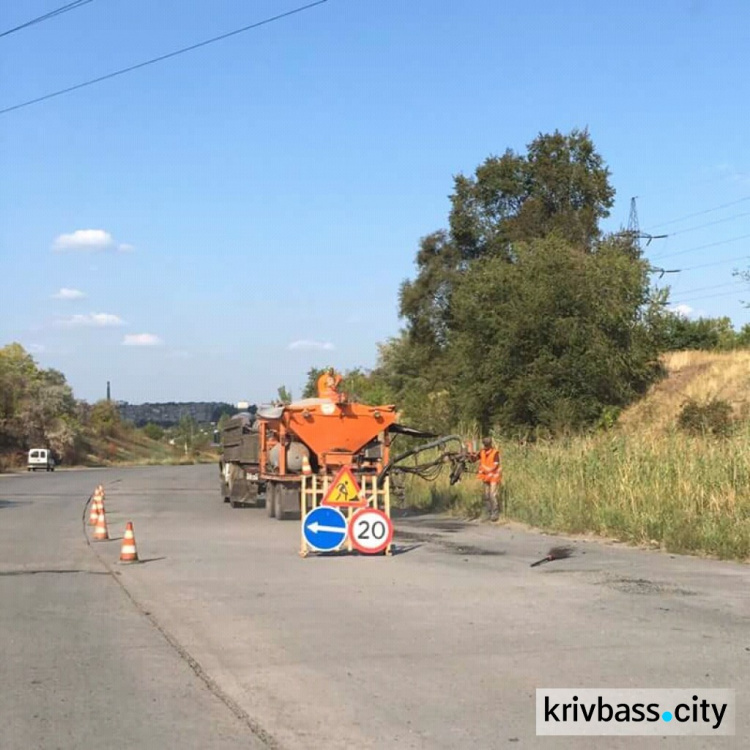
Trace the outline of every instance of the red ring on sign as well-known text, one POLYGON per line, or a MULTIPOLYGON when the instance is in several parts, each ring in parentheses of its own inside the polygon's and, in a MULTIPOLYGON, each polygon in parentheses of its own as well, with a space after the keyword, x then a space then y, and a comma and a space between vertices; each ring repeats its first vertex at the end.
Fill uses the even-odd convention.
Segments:
POLYGON ((349 539, 353 547, 364 554, 378 554, 384 551, 392 542, 394 531, 392 520, 382 511, 374 508, 365 508, 356 512, 352 517, 349 523, 348 533, 349 539), (355 538, 355 529, 358 518, 367 515, 374 515, 384 522, 387 532, 385 539, 376 547, 370 547, 364 546, 355 538))

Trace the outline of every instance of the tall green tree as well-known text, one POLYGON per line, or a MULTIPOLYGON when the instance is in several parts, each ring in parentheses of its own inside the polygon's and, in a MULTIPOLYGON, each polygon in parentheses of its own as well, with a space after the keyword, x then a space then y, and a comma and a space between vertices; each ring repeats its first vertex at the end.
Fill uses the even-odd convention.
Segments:
POLYGON ((622 407, 644 392, 661 371, 658 359, 659 349, 658 331, 648 322, 650 291, 647 263, 633 260, 629 248, 616 240, 603 241, 594 253, 583 253, 557 236, 516 245, 517 260, 512 264, 497 256, 472 266, 457 288, 454 301, 455 325, 451 342, 461 386, 456 393, 462 412, 483 427, 544 427, 554 432, 581 428, 596 421, 606 407, 622 407))
POLYGON ((658 376, 658 335, 663 314, 651 299, 647 267, 632 240, 603 236, 599 221, 608 216, 615 197, 609 171, 587 131, 539 134, 521 155, 508 149, 502 156, 490 156, 469 176, 455 176, 447 228, 422 237, 416 257, 417 275, 401 284, 400 313, 406 324, 404 332, 381 352, 379 367, 386 381, 413 414, 428 415, 434 429, 469 418, 486 428, 501 421, 505 427, 546 426, 552 429, 577 428, 596 420, 605 407, 625 405, 658 376))

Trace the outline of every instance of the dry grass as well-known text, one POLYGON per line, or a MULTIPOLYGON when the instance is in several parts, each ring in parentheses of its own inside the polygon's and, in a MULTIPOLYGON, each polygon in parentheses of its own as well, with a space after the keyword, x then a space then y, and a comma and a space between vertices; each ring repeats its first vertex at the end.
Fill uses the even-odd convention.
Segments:
MULTIPOLYGON (((691 352, 674 354, 667 358, 670 377, 654 387, 644 400, 624 413, 617 429, 590 437, 580 437, 522 446, 497 440, 503 451, 505 485, 501 493, 508 517, 548 531, 577 534, 590 533, 627 542, 660 547, 668 551, 709 555, 725 559, 750 560, 750 424, 745 420, 731 438, 692 437, 674 427, 682 404, 690 397, 702 402, 716 397, 732 403, 736 418, 746 417, 750 398, 750 351, 722 354, 691 352)), ((482 512, 480 484, 471 476, 450 488, 445 477, 432 485, 413 479, 407 484, 407 500, 410 505, 475 517, 482 512)))
POLYGON ((663 357, 669 376, 653 387, 645 398, 625 411, 618 422, 624 431, 630 433, 646 430, 652 432, 662 432, 672 429, 683 404, 691 399, 704 403, 714 398, 724 400, 731 404, 736 418, 747 419, 750 413, 750 351, 740 350, 726 353, 691 351, 672 353, 663 357))

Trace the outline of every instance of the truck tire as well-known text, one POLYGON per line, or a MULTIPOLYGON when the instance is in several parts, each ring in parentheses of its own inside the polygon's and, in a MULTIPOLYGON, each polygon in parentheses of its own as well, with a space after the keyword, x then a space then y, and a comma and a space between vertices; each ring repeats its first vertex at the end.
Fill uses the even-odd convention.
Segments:
POLYGON ((283 486, 279 485, 276 489, 274 499, 274 515, 277 520, 284 520, 284 515, 283 509, 284 505, 284 498, 286 490, 283 486))
POLYGON ((266 487, 266 508, 268 517, 271 518, 275 517, 275 506, 276 502, 277 486, 276 482, 270 481, 266 487))
POLYGON ((291 483, 278 486, 275 501, 275 518, 278 520, 291 520, 300 518, 300 487, 298 483, 291 483))

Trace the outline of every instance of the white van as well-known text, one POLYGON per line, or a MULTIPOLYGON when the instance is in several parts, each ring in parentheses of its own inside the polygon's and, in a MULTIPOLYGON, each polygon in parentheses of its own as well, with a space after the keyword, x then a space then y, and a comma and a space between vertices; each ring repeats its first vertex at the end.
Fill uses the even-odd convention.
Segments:
POLYGON ((55 462, 50 450, 38 448, 40 449, 31 449, 28 454, 28 460, 27 471, 35 471, 38 469, 44 469, 47 471, 54 471, 55 467, 55 462))

